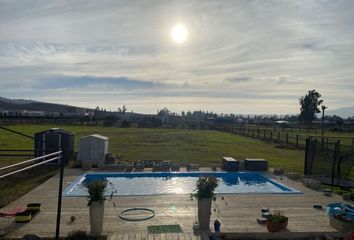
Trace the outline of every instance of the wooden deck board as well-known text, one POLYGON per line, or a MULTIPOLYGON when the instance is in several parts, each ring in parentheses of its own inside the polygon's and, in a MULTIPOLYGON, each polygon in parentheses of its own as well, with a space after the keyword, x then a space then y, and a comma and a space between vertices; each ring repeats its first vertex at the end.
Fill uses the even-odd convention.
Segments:
POLYGON ((130 234, 129 233, 125 233, 123 236, 123 240, 129 240, 129 236, 130 234))
MULTIPOLYGON (((216 202, 213 202, 212 208, 211 223, 217 218, 221 221, 221 231, 226 232, 256 232, 263 233, 267 232, 266 227, 256 224, 256 220, 261 214, 259 210, 263 207, 268 207, 272 210, 282 210, 289 218, 288 230, 292 232, 332 232, 337 231, 329 225, 329 219, 324 210, 313 209, 313 204, 320 204, 324 206, 331 202, 342 202, 340 196, 325 197, 322 193, 307 189, 300 184, 284 178, 284 180, 277 180, 289 186, 304 192, 304 194, 224 194, 224 200, 219 196, 216 202)), ((185 235, 181 238, 173 234, 166 234, 162 237, 147 234, 147 225, 179 224, 184 233, 193 233, 192 227, 196 217, 196 201, 190 201, 189 195, 163 195, 159 196, 134 196, 114 197, 111 201, 107 200, 105 204, 104 234, 117 236, 115 240, 154 240, 197 240, 193 234, 185 235), (121 211, 132 207, 146 207, 154 209, 156 216, 150 220, 138 222, 128 222, 117 217, 121 211), (131 233, 136 233, 133 239, 129 238, 131 233)), ((25 206, 29 202, 42 202, 41 212, 30 222, 26 224, 15 224, 12 219, 0 219, 0 232, 8 232, 7 237, 17 237, 24 234, 33 233, 45 237, 54 236, 56 219, 58 174, 32 191, 8 205, 5 209, 21 206, 25 206)), ((69 232, 79 230, 89 231, 89 215, 87 205, 87 199, 83 197, 63 197, 61 228, 61 235, 66 236, 69 232), (69 221, 71 216, 77 217, 74 222, 69 221)), ((67 169, 65 173, 64 183, 65 187, 81 173, 78 169, 67 169)))
POLYGON ((115 234, 113 235, 112 235, 109 237, 107 238, 110 240, 117 240, 117 235, 115 234))

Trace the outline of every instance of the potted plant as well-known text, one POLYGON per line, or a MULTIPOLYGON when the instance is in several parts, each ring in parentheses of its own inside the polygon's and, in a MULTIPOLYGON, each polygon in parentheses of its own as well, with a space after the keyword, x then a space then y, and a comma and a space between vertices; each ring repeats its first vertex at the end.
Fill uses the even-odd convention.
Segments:
POLYGON ((105 198, 104 195, 107 184, 105 181, 95 181, 88 183, 86 186, 89 196, 88 207, 89 205, 90 223, 90 234, 94 236, 97 236, 101 234, 103 229, 104 206, 104 202, 105 198))
POLYGON ((277 232, 286 229, 288 224, 288 217, 287 217, 280 211, 274 211, 274 212, 270 217, 267 222, 267 228, 269 232, 277 232))
POLYGON ((209 230, 210 226, 211 206, 213 198, 215 201, 215 196, 214 191, 215 189, 218 185, 217 179, 215 177, 209 176, 205 176, 207 177, 201 177, 197 180, 196 184, 196 188, 194 193, 192 193, 191 198, 195 198, 194 197, 198 199, 198 218, 199 230, 203 231, 208 230, 209 230))

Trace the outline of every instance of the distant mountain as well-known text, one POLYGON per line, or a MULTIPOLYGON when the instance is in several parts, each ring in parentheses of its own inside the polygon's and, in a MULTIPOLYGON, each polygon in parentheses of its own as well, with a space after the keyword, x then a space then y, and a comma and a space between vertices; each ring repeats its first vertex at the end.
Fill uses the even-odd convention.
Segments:
POLYGON ((339 116, 343 118, 353 117, 354 115, 354 106, 350 106, 352 107, 347 107, 339 108, 334 110, 330 110, 326 111, 326 115, 335 115, 339 116))
POLYGON ((61 114, 67 115, 71 113, 76 113, 79 111, 84 111, 87 109, 68 105, 58 104, 49 103, 30 100, 18 99, 10 99, 2 97, 0 97, 0 110, 28 110, 35 111, 54 112, 63 113, 61 114))
POLYGON ((5 98, 0 96, 0 102, 14 104, 25 104, 34 102, 36 101, 21 99, 11 99, 5 98))

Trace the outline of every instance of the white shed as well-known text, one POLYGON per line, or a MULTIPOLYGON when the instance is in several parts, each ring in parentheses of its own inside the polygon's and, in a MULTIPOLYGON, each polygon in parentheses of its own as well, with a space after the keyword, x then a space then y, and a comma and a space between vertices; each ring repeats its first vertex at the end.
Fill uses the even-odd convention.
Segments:
POLYGON ((105 158, 105 156, 108 152, 108 142, 109 138, 98 134, 94 134, 84 137, 82 137, 79 142, 78 159, 80 162, 81 160, 84 166, 85 161, 86 162, 91 164, 95 164, 99 165, 104 164, 105 158))

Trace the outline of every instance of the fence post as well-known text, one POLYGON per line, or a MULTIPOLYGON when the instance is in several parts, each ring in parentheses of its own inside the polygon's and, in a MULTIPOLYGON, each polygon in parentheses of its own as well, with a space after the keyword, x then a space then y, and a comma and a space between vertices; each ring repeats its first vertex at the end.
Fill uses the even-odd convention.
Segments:
POLYGON ((270 132, 270 138, 272 142, 273 139, 273 131, 270 132))
POLYGON ((264 134, 263 132, 264 138, 265 141, 266 139, 266 129, 264 129, 264 134))
POLYGON ((335 143, 335 149, 333 158, 332 162, 332 166, 331 181, 331 192, 333 192, 334 180, 335 168, 336 158, 338 157, 339 153, 339 141, 338 141, 336 142, 335 143))
POLYGON ((354 151, 354 138, 352 138, 352 154, 354 151))
POLYGON ((288 135, 290 134, 286 133, 286 144, 288 144, 288 138, 289 136, 288 135))
POLYGON ((329 139, 327 136, 326 141, 326 149, 328 149, 329 139))
POLYGON ((305 177, 307 174, 307 170, 308 158, 309 144, 309 140, 310 142, 309 138, 306 138, 306 144, 305 151, 304 166, 304 173, 305 177))
MULTIPOLYGON (((257 138, 260 138, 260 131, 258 127, 257 134, 257 138)), ((354 138, 353 141, 354 143, 354 138)))
POLYGON ((280 132, 278 132, 278 143, 280 143, 280 132))
POLYGON ((299 135, 296 135, 296 148, 299 148, 299 135))

